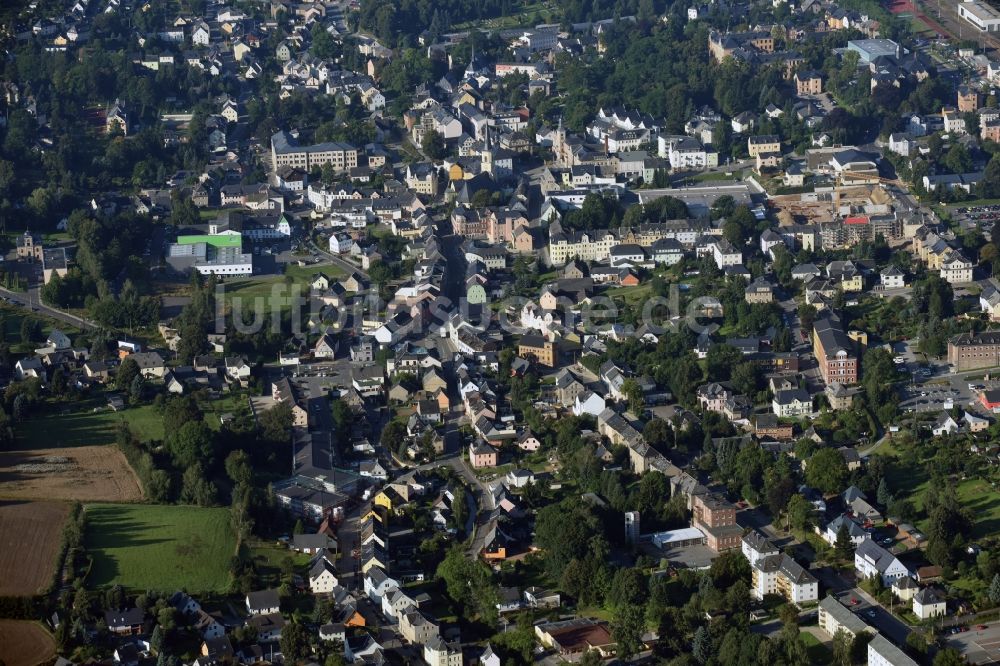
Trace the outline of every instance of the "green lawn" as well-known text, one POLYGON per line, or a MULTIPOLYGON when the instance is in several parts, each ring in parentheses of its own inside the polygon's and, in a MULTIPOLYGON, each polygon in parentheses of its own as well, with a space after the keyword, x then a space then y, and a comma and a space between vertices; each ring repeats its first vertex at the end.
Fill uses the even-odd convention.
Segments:
POLYGON ((977 206, 995 205, 1000 204, 1000 199, 977 199, 972 200, 946 204, 946 209, 965 208, 977 206))
POLYGON ((310 561, 310 555, 298 553, 279 543, 272 541, 256 540, 248 545, 250 556, 254 562, 255 568, 264 583, 277 587, 281 583, 282 567, 286 558, 290 558, 297 571, 302 574, 310 561))
MULTIPOLYGON (((1000 533, 1000 491, 992 488, 988 482, 981 479, 967 479, 956 484, 957 499, 972 512, 973 518, 972 538, 981 538, 1000 533)), ((918 512, 923 511, 923 496, 929 482, 929 478, 923 465, 907 466, 900 463, 900 459, 893 449, 884 445, 877 450, 880 455, 887 455, 892 462, 887 469, 887 481, 896 494, 911 498, 918 512)), ((917 528, 927 531, 927 521, 926 517, 916 522, 917 528)))
POLYGON ((101 588, 119 584, 130 590, 155 590, 168 593, 184 587, 188 592, 225 592, 229 586, 229 563, 236 550, 235 536, 231 532, 229 510, 222 508, 204 508, 181 506, 95 504, 86 506, 87 526, 85 544, 88 555, 92 558, 92 567, 87 581, 90 588, 101 588))
POLYGON ((341 278, 345 272, 334 265, 315 265, 301 266, 290 264, 286 266, 284 275, 273 275, 243 279, 235 279, 225 282, 223 286, 226 308, 231 308, 236 298, 241 299, 240 304, 244 312, 259 311, 263 306, 264 312, 287 309, 291 307, 296 288, 299 297, 304 300, 309 296, 311 277, 320 272, 331 278, 341 278))
POLYGON ((37 415, 15 428, 16 445, 23 448, 43 448, 114 444, 115 432, 120 422, 126 421, 143 441, 164 440, 162 417, 149 405, 127 409, 122 412, 112 412, 103 404, 95 401, 89 408, 62 413, 49 413, 37 415), (97 412, 90 411, 94 406, 102 410, 97 412))
POLYGON ((58 329, 67 335, 76 344, 81 331, 75 327, 43 316, 39 313, 30 313, 27 309, 3 303, 0 307, 0 316, 2 316, 2 333, 3 341, 11 345, 11 351, 15 353, 31 353, 37 348, 44 346, 45 339, 53 329, 58 329), (42 339, 35 341, 26 341, 21 338, 21 331, 22 321, 29 315, 41 323, 42 339))
POLYGON ((968 479, 958 484, 956 490, 959 501, 966 507, 970 509, 974 517, 972 534, 974 538, 981 538, 1000 533, 1000 493, 989 485, 986 481, 979 479, 968 479))
POLYGON ((827 664, 831 662, 832 654, 813 634, 802 630, 799 635, 799 639, 806 647, 809 658, 810 664, 827 664))
POLYGON ((299 284, 307 285, 311 283, 312 276, 321 273, 332 279, 342 278, 346 273, 339 267, 332 264, 313 264, 304 266, 300 266, 296 264, 287 264, 285 268, 285 275, 290 276, 299 284))
POLYGON ((650 298, 652 285, 649 280, 644 283, 633 287, 622 286, 609 288, 605 294, 611 298, 618 297, 623 298, 627 306, 638 306, 644 303, 650 298))

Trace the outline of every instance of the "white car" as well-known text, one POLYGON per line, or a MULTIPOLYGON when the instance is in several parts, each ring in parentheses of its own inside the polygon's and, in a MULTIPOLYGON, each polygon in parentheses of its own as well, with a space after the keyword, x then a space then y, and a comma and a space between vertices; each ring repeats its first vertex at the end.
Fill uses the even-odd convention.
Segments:
POLYGON ((903 364, 905 363, 905 359, 903 357, 897 356, 898 357, 894 357, 893 362, 896 364, 903 364))

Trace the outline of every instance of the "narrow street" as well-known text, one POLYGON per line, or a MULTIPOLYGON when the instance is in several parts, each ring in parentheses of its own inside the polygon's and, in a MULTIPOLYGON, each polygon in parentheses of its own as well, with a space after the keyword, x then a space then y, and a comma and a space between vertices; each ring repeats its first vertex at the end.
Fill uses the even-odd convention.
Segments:
POLYGON ((349 262, 341 257, 321 248, 312 241, 312 239, 307 237, 306 242, 307 246, 313 251, 325 258, 338 267, 344 270, 348 275, 352 273, 357 273, 365 279, 369 279, 368 273, 355 264, 349 262))
POLYGON ((85 330, 95 330, 101 328, 97 323, 46 305, 41 302, 39 286, 35 285, 29 288, 28 292, 24 293, 16 292, 0 287, 0 294, 10 302, 27 308, 32 311, 85 330))

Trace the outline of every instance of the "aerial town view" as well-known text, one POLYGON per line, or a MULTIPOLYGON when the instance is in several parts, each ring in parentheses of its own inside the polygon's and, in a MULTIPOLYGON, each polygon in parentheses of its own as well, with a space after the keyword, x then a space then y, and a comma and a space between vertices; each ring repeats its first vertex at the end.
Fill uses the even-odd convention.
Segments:
POLYGON ((988 0, 0 0, 0 666, 350 666, 803 666, 1000 664, 1000 275, 1000 5, 988 0))

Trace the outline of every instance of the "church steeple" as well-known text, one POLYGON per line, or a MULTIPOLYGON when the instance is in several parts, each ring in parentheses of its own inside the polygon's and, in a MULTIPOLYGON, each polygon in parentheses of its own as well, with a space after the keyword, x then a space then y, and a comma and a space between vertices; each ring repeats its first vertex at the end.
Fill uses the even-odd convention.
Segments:
POLYGON ((481 169, 483 172, 492 173, 493 169, 493 150, 490 143, 489 124, 487 121, 485 128, 484 147, 481 153, 481 169))
POLYGON ((465 71, 465 78, 472 78, 475 74, 475 46, 473 42, 471 49, 471 55, 469 63, 465 71))

